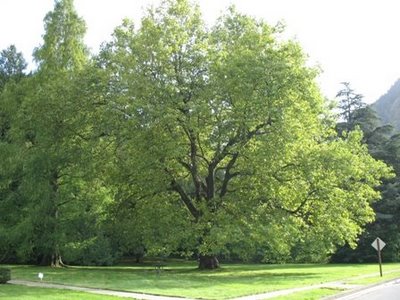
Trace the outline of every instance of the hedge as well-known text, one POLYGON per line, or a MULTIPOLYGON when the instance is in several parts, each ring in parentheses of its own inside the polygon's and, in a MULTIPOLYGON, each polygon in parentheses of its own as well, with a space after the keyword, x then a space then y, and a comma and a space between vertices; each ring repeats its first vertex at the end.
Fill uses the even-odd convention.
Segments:
POLYGON ((4 284, 8 282, 10 279, 11 281, 11 269, 9 268, 0 267, 0 284, 4 284))

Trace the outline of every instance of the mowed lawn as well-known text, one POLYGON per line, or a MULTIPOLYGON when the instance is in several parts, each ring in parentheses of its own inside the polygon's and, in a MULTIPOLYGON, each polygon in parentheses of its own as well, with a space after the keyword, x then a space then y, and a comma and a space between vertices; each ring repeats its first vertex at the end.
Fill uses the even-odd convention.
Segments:
MULTIPOLYGON (((195 262, 187 262, 177 263, 169 263, 159 274, 152 265, 105 267, 74 267, 55 269, 48 267, 24 266, 12 266, 12 279, 20 279, 34 281, 39 281, 36 275, 40 272, 44 273, 44 282, 127 291, 194 298, 217 299, 225 299, 271 291, 341 280, 345 282, 361 284, 380 281, 378 265, 372 264, 368 265, 362 264, 319 265, 313 264, 295 264, 277 265, 255 264, 223 264, 221 269, 210 271, 203 271, 197 270, 195 262), (364 275, 372 275, 363 279, 364 275)), ((383 280, 400 276, 400 264, 385 264, 384 269, 384 275, 383 280)), ((307 292, 307 295, 316 295, 311 297, 307 296, 303 299, 318 299, 319 296, 333 293, 329 290, 307 292)), ((0 297, 4 294, 0 285, 0 297)), ((108 299, 104 295, 97 299, 108 299)))
POLYGON ((54 289, 22 286, 7 284, 2 284, 0 287, 0 299, 19 300, 81 300, 119 300, 124 299, 119 297, 105 296, 82 292, 58 289, 54 289))

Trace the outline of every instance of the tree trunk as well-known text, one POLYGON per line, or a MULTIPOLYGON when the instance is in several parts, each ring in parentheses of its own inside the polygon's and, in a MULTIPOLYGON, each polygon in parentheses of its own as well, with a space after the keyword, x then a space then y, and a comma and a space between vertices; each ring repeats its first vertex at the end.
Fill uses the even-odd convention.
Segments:
POLYGON ((53 209, 52 214, 54 221, 53 234, 54 232, 53 248, 51 255, 51 259, 50 263, 51 267, 59 268, 65 266, 62 261, 59 246, 58 234, 59 228, 58 220, 59 218, 59 205, 57 202, 58 197, 59 185, 58 178, 59 180, 59 174, 57 170, 53 170, 51 174, 50 185, 52 186, 53 194, 53 209))
POLYGON ((51 261, 51 259, 49 255, 44 254, 40 254, 40 256, 39 254, 36 260, 37 264, 41 266, 49 266, 51 261))
POLYGON ((199 260, 199 269, 215 269, 220 267, 219 262, 216 256, 210 255, 200 255, 199 260))
POLYGON ((56 252, 52 254, 51 259, 51 267, 58 268, 67 266, 62 262, 62 260, 61 256, 58 251, 54 251, 56 252))

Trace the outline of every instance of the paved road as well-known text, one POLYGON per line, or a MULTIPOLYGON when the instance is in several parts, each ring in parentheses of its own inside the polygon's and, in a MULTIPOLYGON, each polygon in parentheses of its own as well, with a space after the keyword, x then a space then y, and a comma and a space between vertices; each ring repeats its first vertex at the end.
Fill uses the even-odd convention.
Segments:
POLYGON ((338 300, 400 300, 400 279, 398 279, 393 281, 389 282, 357 292, 344 296, 335 298, 338 300))

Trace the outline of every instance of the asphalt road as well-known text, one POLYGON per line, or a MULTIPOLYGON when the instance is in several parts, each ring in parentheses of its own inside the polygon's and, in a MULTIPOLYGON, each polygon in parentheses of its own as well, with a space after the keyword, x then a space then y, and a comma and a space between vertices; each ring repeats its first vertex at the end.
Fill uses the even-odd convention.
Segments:
POLYGON ((338 300, 400 300, 400 279, 396 280, 392 281, 357 292, 344 296, 336 298, 338 300))

